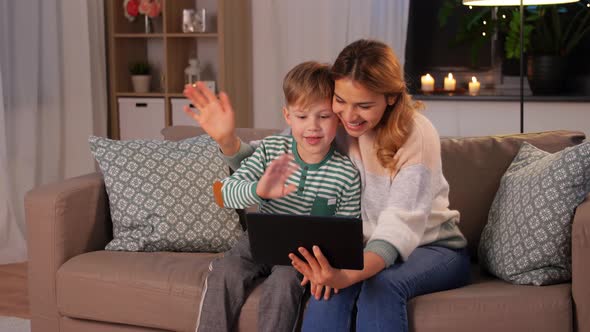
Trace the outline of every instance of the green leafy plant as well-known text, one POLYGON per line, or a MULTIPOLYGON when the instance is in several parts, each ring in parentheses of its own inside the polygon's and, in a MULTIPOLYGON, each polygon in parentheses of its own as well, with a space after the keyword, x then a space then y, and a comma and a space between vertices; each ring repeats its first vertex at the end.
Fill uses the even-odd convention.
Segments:
MULTIPOLYGON (((521 54, 520 45, 521 47, 520 38, 520 11, 514 8, 511 12, 511 17, 509 18, 507 26, 503 27, 503 30, 505 34, 504 45, 505 57, 508 59, 519 59, 521 54)), ((531 35, 540 16, 536 13, 532 13, 529 15, 525 14, 525 18, 523 28, 523 53, 525 53, 531 48, 531 35)))
MULTIPOLYGON (((470 50, 471 62, 473 66, 477 61, 481 47, 487 42, 492 34, 498 21, 492 19, 492 7, 479 7, 468 11, 466 15, 459 16, 460 21, 458 25, 459 29, 455 38, 450 46, 456 46, 462 44, 470 44, 470 50), (482 24, 485 20, 486 24, 482 24)), ((462 4, 462 0, 445 0, 439 10, 438 15, 439 26, 442 28, 446 26, 452 15, 461 9, 465 8, 462 4)))
MULTIPOLYGON (((542 54, 567 55, 574 49, 590 30, 590 10, 584 2, 566 5, 534 6, 525 7, 523 52, 531 54, 542 54)), ((474 63, 484 42, 488 42, 494 32, 498 31, 503 38, 503 48, 507 59, 520 59, 520 12, 518 7, 498 7, 496 16, 492 15, 493 7, 473 7, 461 20, 460 29, 455 38, 455 44, 466 43, 471 44, 471 51, 472 63, 474 63)), ((438 15, 439 24, 442 28, 447 24, 449 17, 462 6, 462 0, 445 0, 440 9, 438 15)))
POLYGON ((129 65, 129 70, 132 76, 133 75, 149 75, 151 71, 151 67, 150 67, 149 63, 143 61, 139 61, 133 63, 129 65))
POLYGON ((590 31, 590 9, 578 4, 571 6, 553 6, 539 7, 539 17, 536 22, 535 28, 530 37, 531 49, 532 54, 565 56, 571 53, 580 42, 590 31), (574 13, 575 7, 581 7, 581 9, 574 13))

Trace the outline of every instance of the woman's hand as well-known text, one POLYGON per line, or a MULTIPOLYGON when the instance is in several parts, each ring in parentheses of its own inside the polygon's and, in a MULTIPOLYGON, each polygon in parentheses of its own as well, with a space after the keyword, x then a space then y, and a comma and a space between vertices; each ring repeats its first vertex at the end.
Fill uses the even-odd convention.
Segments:
POLYGON ((198 109, 199 113, 194 112, 186 105, 183 110, 190 116, 197 121, 202 128, 216 141, 225 155, 232 155, 238 152, 240 146, 240 142, 235 132, 235 115, 228 96, 224 92, 220 92, 219 99, 201 82, 186 85, 183 93, 191 102, 198 109))
MULTIPOLYGON (((308 282, 310 285, 310 291, 312 296, 319 300, 320 296, 321 298, 323 286, 319 285, 317 285, 311 282, 304 275, 302 282, 301 281, 301 286, 305 286, 308 282)), ((326 287, 326 291, 324 294, 324 299, 327 300, 330 298, 330 287, 326 287)), ((340 291, 337 289, 333 289, 334 293, 336 294, 340 291)))
POLYGON ((294 184, 287 184, 288 179, 298 168, 293 162, 293 156, 290 154, 284 154, 272 161, 258 182, 256 189, 256 194, 264 199, 277 199, 288 195, 298 189, 294 184))
POLYGON ((307 262, 305 262, 294 254, 289 254, 292 264, 298 271, 304 275, 304 282, 306 278, 311 284, 311 291, 313 296, 319 301, 322 289, 326 287, 324 294, 324 299, 328 301, 332 288, 337 294, 337 290, 345 288, 355 283, 355 281, 352 277, 354 271, 350 270, 337 269, 333 268, 317 246, 313 246, 313 257, 303 246, 297 249, 303 256, 307 262))

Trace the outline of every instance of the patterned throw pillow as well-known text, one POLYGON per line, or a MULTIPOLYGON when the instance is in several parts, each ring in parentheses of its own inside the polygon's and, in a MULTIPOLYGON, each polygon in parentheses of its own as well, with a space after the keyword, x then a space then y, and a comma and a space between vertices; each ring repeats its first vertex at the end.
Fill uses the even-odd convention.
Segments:
POLYGON ((552 154, 538 149, 528 143, 524 144, 503 177, 490 210, 487 223, 481 237, 479 249, 479 258, 483 266, 500 278, 516 284, 546 285, 569 281, 571 277, 571 222, 576 207, 584 200, 590 189, 590 141, 552 154))
POLYGON ((228 176, 228 170, 219 154, 216 144, 206 135, 175 142, 152 140, 140 140, 120 141, 97 137, 89 137, 90 148, 102 171, 109 200, 113 230, 113 240, 106 246, 106 250, 139 251, 167 251, 220 252, 230 249, 242 232, 237 213, 233 210, 219 208, 215 202, 212 190, 212 183, 228 176))

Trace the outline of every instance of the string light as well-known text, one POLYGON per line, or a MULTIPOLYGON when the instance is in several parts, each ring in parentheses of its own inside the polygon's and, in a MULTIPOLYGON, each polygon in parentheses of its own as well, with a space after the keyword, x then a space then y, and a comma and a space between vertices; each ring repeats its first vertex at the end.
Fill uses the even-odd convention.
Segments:
POLYGON ((488 23, 484 20, 483 23, 485 25, 488 23))
POLYGON ((482 36, 486 36, 486 32, 482 32, 482 36))
POLYGON ((473 6, 470 5, 469 8, 470 10, 473 9, 473 6))
POLYGON ((506 19, 506 15, 504 13, 502 16, 503 19, 506 19))

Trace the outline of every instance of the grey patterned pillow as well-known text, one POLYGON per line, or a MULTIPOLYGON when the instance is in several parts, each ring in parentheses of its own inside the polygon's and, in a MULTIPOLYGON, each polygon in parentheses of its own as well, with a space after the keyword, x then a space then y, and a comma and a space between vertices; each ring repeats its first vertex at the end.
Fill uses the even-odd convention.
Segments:
POLYGON ((550 154, 525 142, 503 177, 490 210, 487 223, 481 237, 479 249, 479 258, 482 265, 499 278, 517 284, 545 285, 565 282, 571 279, 571 221, 576 207, 584 200, 590 189, 590 141, 550 154))
POLYGON ((152 140, 141 140, 119 141, 94 136, 89 138, 90 148, 103 173, 110 206, 113 228, 113 240, 106 246, 106 250, 139 251, 179 251, 220 252, 230 249, 242 232, 238 216, 235 210, 218 208, 213 196, 212 186, 214 182, 227 176, 229 171, 219 154, 216 144, 208 136, 204 135, 176 142, 152 140))

